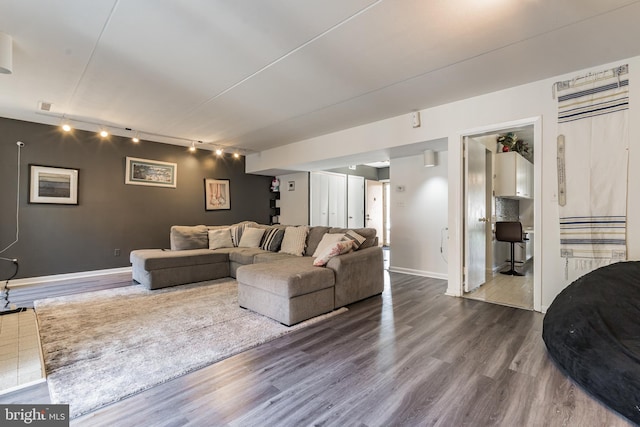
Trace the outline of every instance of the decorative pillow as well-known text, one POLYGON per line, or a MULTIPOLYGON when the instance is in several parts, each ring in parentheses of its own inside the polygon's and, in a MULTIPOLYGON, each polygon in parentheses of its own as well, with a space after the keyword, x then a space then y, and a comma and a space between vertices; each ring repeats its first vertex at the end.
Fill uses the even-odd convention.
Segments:
POLYGON ((273 252, 279 251, 285 233, 285 229, 273 228, 269 228, 264 234, 260 247, 261 249, 273 252))
POLYGON ((231 237, 230 228, 223 228, 221 229, 213 229, 208 231, 209 245, 209 249, 213 249, 234 247, 231 237))
POLYGON ((242 247, 259 248, 265 230, 257 228, 250 227, 246 227, 242 233, 242 235, 238 247, 242 247))
POLYGON ((348 230, 344 235, 343 239, 346 240, 350 240, 354 242, 353 247, 354 250, 358 250, 362 245, 365 242, 366 238, 364 237, 352 230, 348 230))
POLYGON ((231 235, 233 244, 236 247, 238 247, 244 230, 247 226, 247 223, 242 223, 231 227, 230 230, 231 235))
POLYGON ((285 253, 297 256, 302 256, 304 252, 309 227, 305 226, 300 226, 296 227, 286 227, 283 239, 279 253, 285 253))
POLYGON ((344 241, 339 241, 333 244, 326 247, 324 251, 317 256, 313 263, 314 266, 325 266, 330 259, 336 256, 347 253, 352 251, 354 244, 352 240, 346 240, 344 241))
POLYGON ((317 247, 312 256, 317 257, 321 253, 323 253, 328 246, 332 246, 336 243, 342 240, 346 236, 343 234, 332 234, 326 233, 322 238, 318 244, 317 247))
POLYGON ((176 250, 206 249, 208 246, 208 230, 206 226, 202 225, 196 226, 172 226, 170 230, 170 240, 171 250, 178 251, 176 250))

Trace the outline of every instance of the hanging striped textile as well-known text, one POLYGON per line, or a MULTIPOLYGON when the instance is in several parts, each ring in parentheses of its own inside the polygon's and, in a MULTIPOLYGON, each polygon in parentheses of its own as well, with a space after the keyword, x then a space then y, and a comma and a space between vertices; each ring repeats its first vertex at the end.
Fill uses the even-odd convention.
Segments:
POLYGON ((572 280, 600 266, 627 259, 626 223, 627 199, 629 83, 628 78, 628 64, 605 72, 588 75, 582 78, 556 83, 555 89, 558 94, 558 186, 561 255, 565 260, 565 278, 569 278, 570 258, 573 266, 572 280))

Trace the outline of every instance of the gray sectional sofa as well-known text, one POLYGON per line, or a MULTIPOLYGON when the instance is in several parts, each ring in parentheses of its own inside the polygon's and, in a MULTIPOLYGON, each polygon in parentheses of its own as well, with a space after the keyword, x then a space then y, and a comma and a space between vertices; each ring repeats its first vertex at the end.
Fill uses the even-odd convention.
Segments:
POLYGON ((280 252, 277 242, 261 242, 262 247, 240 247, 242 232, 248 228, 258 228, 266 231, 281 230, 280 235, 286 230, 286 226, 268 226, 251 222, 244 222, 227 226, 174 226, 171 230, 171 250, 145 249, 132 251, 130 256, 134 280, 151 289, 234 276, 238 282, 238 297, 239 305, 274 319, 286 325, 291 325, 352 303, 382 293, 384 286, 383 259, 374 228, 353 229, 356 234, 365 238, 357 250, 330 258, 324 267, 314 266, 314 253, 326 234, 345 234, 347 229, 316 226, 308 228, 301 256, 280 252), (223 230, 229 228, 234 246, 209 249, 210 230, 223 230))

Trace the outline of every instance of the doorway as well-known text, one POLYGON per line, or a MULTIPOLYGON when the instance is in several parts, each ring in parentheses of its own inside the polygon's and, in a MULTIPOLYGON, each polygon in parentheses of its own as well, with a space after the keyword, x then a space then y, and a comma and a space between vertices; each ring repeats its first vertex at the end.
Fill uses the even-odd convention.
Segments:
POLYGON ((534 256, 535 239, 534 226, 538 221, 535 214, 539 208, 539 201, 535 197, 535 176, 534 157, 539 128, 537 119, 529 122, 516 122, 463 135, 463 149, 465 154, 462 167, 463 182, 462 253, 462 278, 461 295, 467 298, 532 310, 539 309, 540 283, 535 274, 539 257, 534 256), (495 241, 495 224, 499 221, 516 221, 521 223, 528 239, 521 243, 517 243, 514 259, 517 269, 524 276, 504 275, 499 272, 507 270, 511 260, 509 243, 495 241), (511 132, 522 137, 531 149, 531 153, 503 153, 497 137, 511 132), (527 166, 530 176, 510 169, 516 166, 505 166, 507 160, 518 156, 519 164, 527 166), (515 192, 516 179, 525 186, 530 186, 530 190, 515 192), (513 179, 513 193, 504 190, 504 183, 513 179))

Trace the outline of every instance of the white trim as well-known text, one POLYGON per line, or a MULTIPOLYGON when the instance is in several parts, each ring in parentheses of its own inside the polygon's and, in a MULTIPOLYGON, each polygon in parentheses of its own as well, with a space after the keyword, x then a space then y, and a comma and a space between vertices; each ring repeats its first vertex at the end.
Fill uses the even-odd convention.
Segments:
POLYGON ((15 279, 10 281, 10 287, 12 288, 29 285, 62 281, 67 280, 84 278, 107 275, 111 274, 128 273, 132 272, 132 267, 123 267, 119 268, 107 269, 70 273, 53 275, 27 278, 15 279))
POLYGON ((542 144, 542 115, 528 118, 469 129, 456 134, 456 138, 449 141, 449 150, 452 158, 457 153, 461 153, 457 159, 450 159, 449 166, 454 161, 458 162, 455 168, 450 168, 450 179, 453 174, 457 174, 455 186, 449 183, 450 205, 450 220, 449 229, 455 231, 451 240, 449 255, 450 262, 449 273, 452 278, 449 282, 446 294, 453 296, 462 296, 464 292, 464 286, 462 276, 464 265, 462 254, 464 246, 464 231, 462 226, 464 213, 463 168, 463 142, 465 137, 515 127, 533 125, 534 129, 534 231, 534 272, 533 294, 534 300, 534 311, 542 312, 541 304, 542 300, 542 233, 537 230, 542 230, 542 144))
POLYGON ((388 270, 390 272, 400 273, 418 276, 447 280, 448 276, 445 274, 421 270, 412 269, 399 267, 395 267, 391 266, 388 270))

